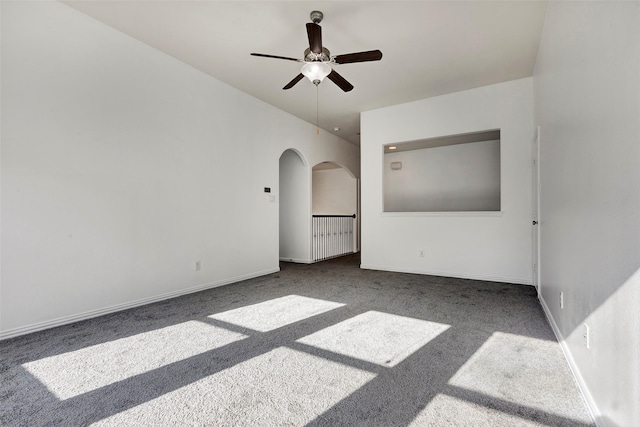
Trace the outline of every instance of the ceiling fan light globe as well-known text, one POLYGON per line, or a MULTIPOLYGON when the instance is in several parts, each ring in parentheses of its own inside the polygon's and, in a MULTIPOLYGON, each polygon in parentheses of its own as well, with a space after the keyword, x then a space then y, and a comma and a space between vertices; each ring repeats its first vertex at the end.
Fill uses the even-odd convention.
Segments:
POLYGON ((306 77, 313 83, 316 81, 323 81, 326 76, 330 74, 332 70, 330 66, 323 62, 307 62, 302 66, 301 73, 306 77))

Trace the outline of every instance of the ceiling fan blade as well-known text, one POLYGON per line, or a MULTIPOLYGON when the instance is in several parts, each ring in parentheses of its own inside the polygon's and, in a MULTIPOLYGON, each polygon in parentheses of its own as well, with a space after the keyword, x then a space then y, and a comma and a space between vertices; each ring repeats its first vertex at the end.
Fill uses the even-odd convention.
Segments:
POLYGON ((281 59, 299 62, 303 61, 295 58, 294 58, 279 56, 265 54, 255 53, 251 53, 250 55, 254 56, 270 58, 281 59))
POLYGON ((334 70, 332 70, 330 74, 326 77, 329 79, 333 82, 344 91, 347 92, 351 91, 354 87, 354 86, 350 84, 350 83, 334 70))
POLYGON ((353 63, 358 62, 377 61, 382 58, 382 52, 379 50, 374 50, 370 51, 354 53, 339 55, 335 56, 335 62, 339 64, 353 63))
POLYGON ((304 75, 301 73, 298 75, 291 81, 285 86, 284 85, 283 90, 286 90, 291 88, 296 84, 302 79, 304 78, 304 75))
POLYGON ((306 25, 310 48, 311 52, 318 54, 322 53, 322 39, 321 26, 315 23, 307 23, 306 25))

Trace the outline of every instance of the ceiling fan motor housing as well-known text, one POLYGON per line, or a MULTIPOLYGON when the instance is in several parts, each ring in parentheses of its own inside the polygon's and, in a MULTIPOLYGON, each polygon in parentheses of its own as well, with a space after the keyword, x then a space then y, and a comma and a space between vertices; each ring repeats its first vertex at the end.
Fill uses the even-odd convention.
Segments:
POLYGON ((326 62, 330 61, 330 51, 327 49, 323 47, 321 53, 317 54, 313 52, 308 48, 305 50, 304 55, 304 61, 306 62, 310 62, 319 61, 326 62))

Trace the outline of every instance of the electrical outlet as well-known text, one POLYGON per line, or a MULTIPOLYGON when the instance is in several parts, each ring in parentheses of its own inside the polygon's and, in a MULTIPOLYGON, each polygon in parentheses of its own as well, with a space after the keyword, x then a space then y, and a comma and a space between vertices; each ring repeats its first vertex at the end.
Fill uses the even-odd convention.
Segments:
POLYGON ((199 260, 197 261, 195 261, 194 270, 198 271, 201 270, 201 261, 199 260))
POLYGON ((590 349, 591 345, 590 328, 587 323, 584 323, 584 329, 583 336, 585 345, 587 349, 590 349))
POLYGON ((564 307, 564 294, 561 290, 560 295, 560 308, 563 309, 564 307))
POLYGON ((420 257, 424 257, 425 256, 424 254, 424 250, 419 250, 418 256, 420 257))

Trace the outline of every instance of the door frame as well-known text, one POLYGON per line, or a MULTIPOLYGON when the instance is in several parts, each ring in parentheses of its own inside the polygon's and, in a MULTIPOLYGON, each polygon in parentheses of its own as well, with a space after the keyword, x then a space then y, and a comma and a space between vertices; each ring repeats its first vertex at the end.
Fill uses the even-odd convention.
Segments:
POLYGON ((540 210, 540 195, 541 191, 540 180, 540 151, 541 129, 538 124, 532 143, 532 232, 532 283, 536 288, 539 296, 541 296, 541 287, 540 274, 541 270, 540 255, 540 229, 541 225, 540 210))

